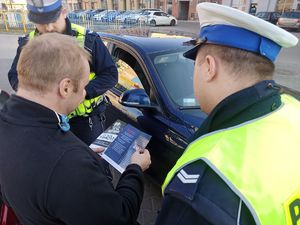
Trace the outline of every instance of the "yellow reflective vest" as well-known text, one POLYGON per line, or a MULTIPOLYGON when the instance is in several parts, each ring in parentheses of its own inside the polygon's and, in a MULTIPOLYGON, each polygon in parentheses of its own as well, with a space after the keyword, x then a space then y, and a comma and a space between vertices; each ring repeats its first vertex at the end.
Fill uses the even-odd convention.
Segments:
POLYGON ((202 160, 224 180, 227 184, 241 199, 246 204, 253 216, 257 224, 266 225, 300 225, 300 103, 289 95, 282 95, 282 106, 275 111, 263 117, 229 128, 217 131, 203 136, 191 143, 172 169, 167 176, 162 187, 163 192, 177 172, 186 166, 198 160, 202 160))
MULTIPOLYGON (((93 110, 93 108, 100 104, 103 100, 104 99, 103 95, 101 95, 91 99, 86 99, 81 103, 78 106, 75 110, 68 115, 69 119, 70 118, 77 116, 88 116, 93 110)), ((77 31, 79 35, 76 36, 76 40, 79 42, 82 47, 84 47, 85 37, 85 35, 86 31, 84 27, 75 24, 71 24, 71 29, 77 31)), ((30 39, 34 38, 36 34, 35 31, 33 31, 29 33, 29 39, 30 39)), ((95 73, 90 73, 89 80, 91 80, 95 79, 95 73)))

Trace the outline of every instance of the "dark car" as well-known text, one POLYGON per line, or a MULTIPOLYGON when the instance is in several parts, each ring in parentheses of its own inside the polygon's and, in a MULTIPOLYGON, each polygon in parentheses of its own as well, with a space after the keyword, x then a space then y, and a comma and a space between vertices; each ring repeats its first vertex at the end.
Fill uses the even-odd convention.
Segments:
POLYGON ((273 24, 276 24, 281 14, 278 12, 260 12, 256 14, 256 18, 257 17, 261 19, 265 20, 273 24))
POLYGON ((181 155, 186 147, 189 139, 207 116, 200 109, 193 92, 193 73, 194 61, 188 59, 183 56, 184 52, 192 47, 185 44, 191 38, 151 38, 127 36, 120 36, 100 33, 108 49, 116 62, 119 72, 119 83, 107 94, 112 104, 107 111, 107 126, 111 125, 115 120, 119 119, 132 125, 153 136, 147 147, 150 151, 151 155, 152 163, 149 173, 156 180, 161 183, 170 169, 181 155))

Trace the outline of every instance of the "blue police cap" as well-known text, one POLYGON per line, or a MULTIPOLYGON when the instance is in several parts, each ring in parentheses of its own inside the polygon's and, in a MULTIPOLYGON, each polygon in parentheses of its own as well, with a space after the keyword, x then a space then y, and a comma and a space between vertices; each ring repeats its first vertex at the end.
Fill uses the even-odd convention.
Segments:
POLYGON ((62 1, 60 0, 27 0, 28 18, 31 21, 38 24, 46 24, 51 23, 56 21, 60 15, 62 7, 62 1))
POLYGON ((203 41, 214 44, 236 48, 255 53, 265 57, 274 62, 282 46, 283 47, 294 47, 298 42, 298 38, 286 31, 268 22, 246 13, 236 9, 229 7, 213 3, 201 3, 197 5, 197 10, 200 23, 200 31, 199 36, 200 42, 193 48, 185 53, 184 56, 191 59, 195 59, 197 54, 198 49, 203 41))

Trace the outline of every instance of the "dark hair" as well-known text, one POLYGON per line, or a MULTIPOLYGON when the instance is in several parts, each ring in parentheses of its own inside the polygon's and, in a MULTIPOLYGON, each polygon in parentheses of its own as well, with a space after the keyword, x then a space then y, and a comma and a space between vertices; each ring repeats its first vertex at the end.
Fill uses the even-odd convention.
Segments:
POLYGON ((201 48, 201 54, 206 55, 210 54, 217 57, 224 62, 231 73, 236 75, 245 74, 252 74, 258 78, 259 80, 272 79, 275 68, 274 64, 268 59, 255 53, 250 52, 243 50, 230 47, 223 46, 211 44, 204 44, 201 48))

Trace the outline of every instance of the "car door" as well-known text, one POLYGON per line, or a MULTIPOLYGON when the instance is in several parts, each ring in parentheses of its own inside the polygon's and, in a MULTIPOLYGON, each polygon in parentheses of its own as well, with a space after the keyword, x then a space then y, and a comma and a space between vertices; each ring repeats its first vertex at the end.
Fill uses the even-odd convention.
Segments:
POLYGON ((163 25, 170 25, 171 20, 170 16, 166 13, 162 12, 161 15, 163 23, 163 25))
POLYGON ((153 16, 154 21, 155 19, 156 25, 161 25, 162 23, 161 12, 155 12, 154 11, 153 16))
MULTIPOLYGON (((141 60, 138 54, 126 46, 116 42, 105 40, 105 42, 117 66, 119 74, 119 81, 117 85, 107 93, 112 105, 107 110, 107 127, 118 119, 130 124, 151 135, 152 137, 147 147, 150 152, 152 160, 152 165, 148 172, 153 177, 160 183, 162 183, 167 173, 175 163, 180 156, 187 145, 187 140, 177 131, 169 127, 177 122, 175 121, 171 121, 164 111, 159 105, 159 95, 158 97, 153 82, 147 71, 145 63, 141 60), (152 105, 157 105, 160 110, 146 109, 141 109, 123 106, 120 102, 120 97, 124 91, 137 88, 144 89, 150 98, 150 99, 152 105)), ((180 122, 178 126, 182 126, 180 122)))

